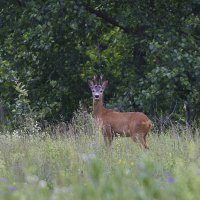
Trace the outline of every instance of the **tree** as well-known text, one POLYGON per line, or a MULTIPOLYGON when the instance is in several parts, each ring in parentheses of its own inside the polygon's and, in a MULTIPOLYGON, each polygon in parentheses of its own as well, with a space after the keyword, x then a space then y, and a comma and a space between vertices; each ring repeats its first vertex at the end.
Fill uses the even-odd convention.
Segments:
POLYGON ((69 120, 72 114, 77 108, 80 101, 89 106, 91 102, 89 90, 87 84, 87 78, 97 74, 102 74, 110 81, 106 96, 109 101, 108 107, 112 107, 122 111, 135 110, 143 111, 152 116, 158 118, 162 116, 166 119, 171 117, 175 120, 182 121, 187 117, 187 124, 194 120, 199 121, 199 92, 200 86, 198 82, 200 61, 199 54, 200 12, 200 3, 196 0, 184 1, 172 0, 168 1, 148 0, 137 0, 133 2, 127 1, 92 1, 84 0, 74 1, 52 0, 48 1, 42 0, 33 0, 27 1, 23 0, 13 1, 5 1, 2 5, 0 13, 0 42, 1 48, 0 55, 2 91, 1 96, 2 101, 8 105, 14 105, 17 94, 13 80, 17 80, 26 86, 30 106, 37 114, 38 119, 59 119, 60 115, 69 120))

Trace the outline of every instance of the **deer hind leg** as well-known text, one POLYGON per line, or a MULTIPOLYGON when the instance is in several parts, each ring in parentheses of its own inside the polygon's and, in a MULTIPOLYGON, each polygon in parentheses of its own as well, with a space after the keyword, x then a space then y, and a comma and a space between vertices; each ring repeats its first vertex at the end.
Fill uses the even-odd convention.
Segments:
POLYGON ((149 149, 149 148, 146 142, 146 134, 145 136, 142 134, 137 134, 133 136, 132 137, 133 141, 137 143, 140 143, 145 149, 149 149))
POLYGON ((139 124, 134 127, 132 127, 131 131, 131 135, 134 141, 141 144, 145 149, 149 149, 149 148, 146 142, 146 136, 148 132, 149 128, 147 128, 145 124, 143 125, 144 124, 139 124))
POLYGON ((146 141, 146 137, 149 131, 149 128, 147 128, 143 133, 142 135, 141 135, 144 141, 144 145, 143 145, 146 149, 150 149, 149 148, 146 141))
POLYGON ((149 148, 146 142, 146 135, 148 134, 144 135, 144 142, 145 146, 143 146, 147 149, 149 149, 149 148))
POLYGON ((149 148, 146 142, 146 137, 141 137, 140 143, 142 144, 145 149, 149 149, 149 148))
POLYGON ((150 149, 149 148, 146 142, 146 134, 140 133, 138 139, 139 139, 139 143, 146 149, 150 149))
POLYGON ((113 140, 113 136, 111 126, 107 125, 108 126, 104 126, 103 129, 104 143, 105 141, 106 146, 111 146, 112 140, 113 140))
POLYGON ((147 134, 143 132, 139 129, 136 129, 132 130, 131 138, 132 138, 134 142, 139 143, 146 149, 150 149, 149 148, 146 142, 146 136, 147 134))

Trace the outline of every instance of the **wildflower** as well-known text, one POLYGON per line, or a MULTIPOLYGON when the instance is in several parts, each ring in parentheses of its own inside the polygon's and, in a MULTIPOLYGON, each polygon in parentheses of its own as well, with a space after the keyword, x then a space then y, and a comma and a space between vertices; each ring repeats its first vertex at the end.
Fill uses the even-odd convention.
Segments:
POLYGON ((130 174, 130 170, 129 169, 125 169, 124 172, 125 175, 129 175, 130 174))
POLYGON ((39 181, 39 185, 41 188, 45 188, 47 185, 46 181, 45 180, 41 180, 39 181))
POLYGON ((93 159, 97 156, 93 153, 89 154, 86 154, 84 153, 80 155, 80 159, 84 161, 91 160, 89 159, 93 159))
POLYGON ((0 182, 7 182, 7 179, 3 177, 0 177, 0 182))
POLYGON ((11 192, 15 192, 16 191, 16 187, 12 186, 8 186, 8 190, 11 192))
POLYGON ((198 169, 197 169, 196 173, 199 174, 200 174, 200 168, 198 169))
POLYGON ((171 176, 170 175, 168 171, 164 171, 163 174, 165 177, 171 176))
POLYGON ((125 161, 120 159, 118 161, 119 166, 120 165, 124 165, 125 163, 125 161))
POLYGON ((176 181, 174 177, 170 175, 171 174, 167 171, 166 171, 164 172, 163 173, 163 174, 166 178, 167 182, 171 184, 175 183, 175 181, 176 181))
POLYGON ((168 176, 167 178, 167 182, 173 184, 171 183, 175 183, 175 178, 172 176, 168 176))
POLYGON ((39 177, 35 175, 31 176, 27 176, 26 178, 26 181, 29 183, 35 183, 39 181, 39 177))
POLYGON ((58 188, 54 188, 54 192, 57 193, 67 193, 72 191, 72 188, 70 187, 62 187, 58 188))

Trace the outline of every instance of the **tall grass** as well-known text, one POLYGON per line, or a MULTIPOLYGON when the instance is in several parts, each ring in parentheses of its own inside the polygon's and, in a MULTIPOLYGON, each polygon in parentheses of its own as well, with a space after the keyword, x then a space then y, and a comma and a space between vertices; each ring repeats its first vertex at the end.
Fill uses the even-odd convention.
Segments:
POLYGON ((20 130, 12 132, 5 132, 0 134, 0 199, 63 199, 85 199, 89 200, 100 199, 116 200, 129 199, 139 199, 143 200, 156 199, 198 199, 200 194, 200 144, 199 136, 200 131, 197 129, 195 135, 191 135, 186 128, 175 126, 160 136, 151 131, 147 140, 150 147, 149 151, 143 149, 139 144, 133 143, 130 138, 115 138, 111 148, 105 147, 101 132, 90 115, 87 113, 80 112, 75 114, 71 124, 62 123, 52 126, 48 126, 44 129, 40 128, 37 122, 26 120, 20 130))

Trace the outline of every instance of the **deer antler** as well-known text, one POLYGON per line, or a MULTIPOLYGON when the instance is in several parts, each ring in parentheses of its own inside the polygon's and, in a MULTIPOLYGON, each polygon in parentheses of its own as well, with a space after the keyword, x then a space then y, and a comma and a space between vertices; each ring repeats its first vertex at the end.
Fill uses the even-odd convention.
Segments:
POLYGON ((98 76, 94 75, 94 83, 96 86, 97 83, 97 79, 96 81, 97 77, 98 76))
POLYGON ((99 84, 102 85, 103 81, 103 75, 101 75, 100 78, 99 84))

